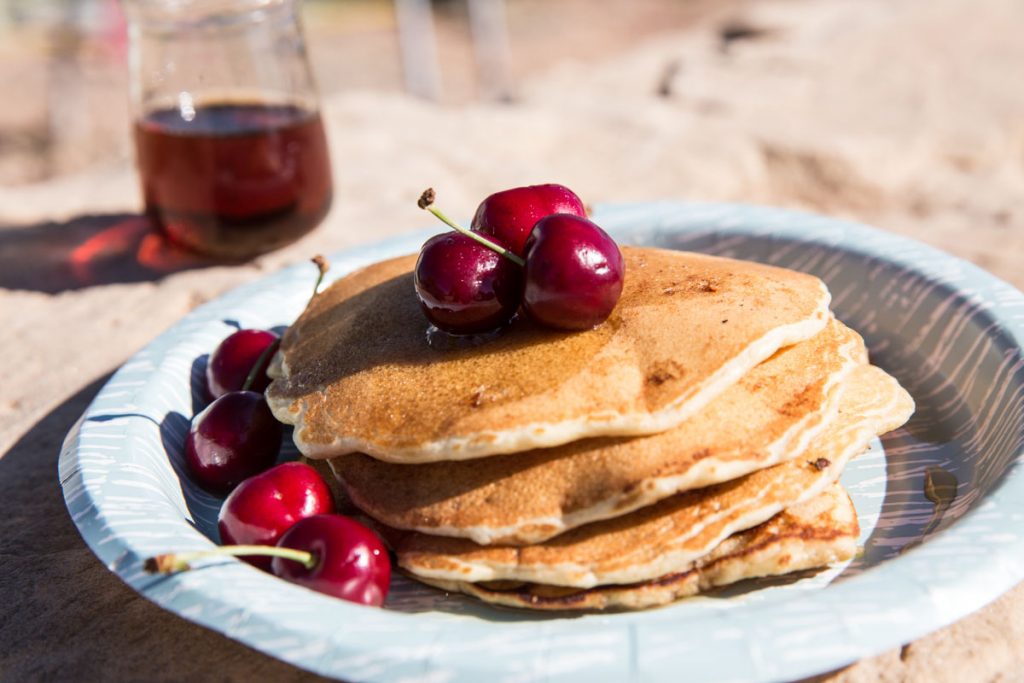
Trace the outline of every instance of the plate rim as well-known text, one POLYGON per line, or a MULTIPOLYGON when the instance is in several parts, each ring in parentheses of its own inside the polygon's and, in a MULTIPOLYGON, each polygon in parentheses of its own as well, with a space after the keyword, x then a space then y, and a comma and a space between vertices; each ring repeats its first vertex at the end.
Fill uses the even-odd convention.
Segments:
MULTIPOLYGON (((1024 521, 1024 481, 1019 453, 997 484, 959 520, 917 548, 876 568, 800 598, 806 604, 794 614, 801 619, 833 619, 847 639, 840 646, 817 651, 781 672, 768 659, 746 652, 758 680, 777 680, 817 674, 899 645, 879 629, 865 628, 863 624, 875 624, 878 615, 859 614, 855 599, 859 591, 893 589, 878 583, 891 582, 923 608, 914 622, 901 624, 907 641, 946 625, 985 605, 1024 579, 1024 537, 992 544, 993 551, 982 564, 967 558, 942 581, 920 582, 921 570, 934 557, 947 557, 962 542, 959 538, 972 533, 985 540, 985 515, 1002 512, 1024 521), (963 570, 971 573, 970 590, 956 579, 963 570)), ((347 655, 402 659, 403 672, 428 675, 444 663, 435 660, 428 646, 413 654, 398 652, 349 624, 331 631, 327 650, 310 659, 296 657, 288 646, 277 649, 227 625, 214 612, 183 614, 175 602, 184 596, 207 597, 203 582, 191 582, 187 573, 164 579, 178 585, 173 599, 159 599, 141 583, 133 547, 99 545, 98 531, 108 527, 103 511, 89 490, 89 466, 81 460, 82 428, 88 419, 100 417, 109 388, 142 371, 133 367, 148 354, 165 358, 189 328, 244 302, 276 282, 312 278, 313 266, 302 262, 240 286, 190 312, 126 362, 103 387, 69 433, 60 452, 59 475, 69 512, 87 545, 123 581, 165 609, 299 667, 330 676, 347 675, 335 669, 338 649, 347 655), (92 526, 81 522, 93 515, 92 526)), ((1024 296, 1009 284, 966 261, 919 242, 857 223, 798 211, 745 204, 665 201, 598 205, 595 212, 612 234, 643 216, 650 233, 679 232, 672 221, 706 222, 708 233, 775 236, 876 258, 943 284, 950 270, 1001 291, 1004 296, 987 311, 1020 350, 1024 343, 1024 321, 1001 313, 1008 306, 1024 307, 1024 296)), ((636 657, 645 622, 658 623, 669 619, 667 610, 633 613, 634 619, 594 619, 572 625, 576 635, 595 637, 595 642, 628 624, 625 643, 630 655, 630 676, 655 676, 636 657)), ((435 231, 418 231, 333 253, 331 280, 384 256, 408 251, 435 231)), ((410 621, 409 615, 342 603, 263 575, 259 577, 290 598, 346 616, 345 621, 410 621)), ((775 603, 743 606, 751 621, 759 621, 762 629, 781 629, 775 603)), ((501 627, 551 635, 564 620, 535 622, 527 620, 501 627)), ((220 581, 230 581, 254 569, 236 562, 212 566, 220 581)), ((242 609, 237 601, 218 594, 212 601, 227 611, 242 609)), ((266 614, 249 610, 246 617, 266 621, 266 614)), ((324 634, 307 630, 305 635, 320 643, 324 634)), ((495 671, 459 671, 459 676, 474 676, 495 671)), ((645 229, 632 229, 634 238, 644 239, 645 229)), ((440 638, 453 621, 431 636, 440 638)), ((311 627, 323 628, 322 620, 310 623, 311 627)), ((156 366, 149 373, 152 380, 160 368, 156 366)), ((125 437, 134 426, 125 423, 125 437)), ((948 283, 957 293, 963 288, 948 283)))

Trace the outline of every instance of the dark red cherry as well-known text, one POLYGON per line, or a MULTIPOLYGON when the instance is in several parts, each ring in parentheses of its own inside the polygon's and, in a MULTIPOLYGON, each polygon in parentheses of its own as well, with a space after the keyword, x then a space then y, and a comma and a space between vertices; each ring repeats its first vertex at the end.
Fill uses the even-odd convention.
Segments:
POLYGON ((213 492, 226 492, 245 479, 270 467, 279 453, 282 433, 282 427, 272 415, 262 394, 250 391, 239 391, 225 394, 215 400, 194 418, 185 444, 185 461, 192 477, 200 486, 213 492))
POLYGON ((557 184, 543 184, 510 189, 490 195, 479 206, 471 224, 471 230, 499 239, 508 249, 521 256, 525 256, 525 243, 535 223, 545 216, 562 213, 586 217, 586 209, 578 196, 565 186, 557 184))
MULTIPOLYGON (((330 490, 318 472, 311 466, 298 462, 287 462, 279 465, 242 481, 225 500, 219 513, 218 524, 222 543, 234 545, 274 545, 287 530, 302 518, 334 512, 334 507, 330 490)), ((241 556, 245 560, 266 571, 270 571, 271 565, 270 558, 265 556, 241 556)))
POLYGON ((450 232, 434 236, 424 244, 416 264, 414 275, 415 288, 426 316, 436 327, 453 334, 469 334, 490 331, 507 323, 519 308, 522 284, 522 268, 510 260, 460 233, 450 232))
POLYGON ((609 235, 588 219, 568 214, 556 214, 541 219, 534 227, 527 242, 523 307, 533 319, 548 326, 569 330, 590 329, 606 320, 616 305, 622 291, 625 269, 623 257, 617 245, 609 235))
POLYGON ((338 515, 317 515, 300 520, 280 538, 276 546, 306 551, 313 555, 313 565, 308 567, 297 561, 276 557, 272 560, 273 573, 283 579, 338 598, 366 605, 382 606, 388 592, 391 571, 390 560, 382 542, 371 530, 352 519, 338 515))
POLYGON ((206 369, 207 389, 211 398, 217 398, 231 391, 241 390, 248 375, 267 348, 273 346, 273 350, 268 353, 258 369, 251 390, 262 393, 268 385, 270 381, 266 374, 267 367, 273 354, 280 342, 278 335, 267 330, 251 329, 243 329, 233 333, 223 340, 209 357, 206 369))

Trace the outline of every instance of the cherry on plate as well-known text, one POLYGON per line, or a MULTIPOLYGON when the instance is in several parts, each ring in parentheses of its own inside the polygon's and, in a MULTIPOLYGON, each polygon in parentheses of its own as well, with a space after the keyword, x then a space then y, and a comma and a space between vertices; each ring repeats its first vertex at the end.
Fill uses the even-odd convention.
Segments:
POLYGON ((312 555, 311 566, 293 560, 275 556, 272 561, 273 573, 283 579, 329 595, 360 604, 376 606, 382 605, 388 592, 391 572, 390 559, 381 541, 370 529, 350 518, 338 515, 316 515, 299 521, 278 540, 277 547, 306 551, 312 555))
POLYGON ((544 325, 567 330, 589 329, 605 321, 616 305, 621 294, 625 272, 625 264, 618 246, 606 232, 588 219, 568 214, 556 214, 540 219, 534 227, 526 243, 523 306, 529 316, 544 325))
POLYGON ((388 593, 391 573, 390 558, 380 539, 370 529, 350 518, 334 514, 319 514, 299 520, 273 546, 263 545, 222 546, 209 550, 181 553, 166 553, 147 558, 142 566, 148 573, 171 573, 189 570, 195 560, 227 556, 246 556, 257 554, 272 557, 272 571, 279 578, 334 597, 370 606, 382 606, 388 593))
POLYGON ((185 444, 185 462, 194 481, 207 490, 218 493, 226 492, 245 479, 266 469, 273 464, 280 450, 282 431, 281 425, 273 416, 262 394, 250 391, 237 391, 222 395, 194 417, 185 444))
POLYGON ((522 284, 522 267, 463 234, 452 232, 434 236, 425 243, 419 255, 414 272, 415 289, 426 317, 438 328, 452 334, 470 334, 490 331, 507 323, 519 308, 522 284))
POLYGON ((270 382, 266 372, 273 354, 280 342, 279 336, 271 331, 255 329, 242 329, 233 333, 223 340, 209 357, 206 369, 207 390, 211 398, 217 398, 231 391, 238 391, 242 389, 247 377, 261 357, 264 358, 256 372, 255 378, 250 389, 261 394, 270 382), (273 347, 272 351, 267 352, 268 347, 273 347))
MULTIPOLYGON (((222 543, 236 545, 274 545, 287 530, 300 520, 314 515, 334 512, 334 507, 330 490, 318 472, 311 466, 298 462, 288 462, 276 466, 242 481, 230 494, 222 505, 218 518, 218 525, 222 543)), ((241 558, 268 572, 271 568, 270 557, 250 555, 241 558)))
POLYGON ((586 210, 581 199, 567 187, 559 184, 541 184, 510 189, 490 195, 478 206, 471 224, 471 230, 495 238, 519 256, 525 256, 525 245, 532 229, 538 220, 549 215, 563 213, 586 217, 586 210))

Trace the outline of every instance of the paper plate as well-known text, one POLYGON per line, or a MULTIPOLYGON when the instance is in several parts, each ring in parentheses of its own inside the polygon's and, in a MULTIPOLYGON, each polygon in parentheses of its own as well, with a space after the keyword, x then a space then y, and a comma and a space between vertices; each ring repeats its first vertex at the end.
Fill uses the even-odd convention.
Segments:
MULTIPOLYGON (((386 609, 367 608, 332 599, 276 579, 234 559, 211 561, 190 572, 160 578, 143 573, 142 560, 159 552, 198 550, 215 544, 218 500, 195 487, 182 472, 182 447, 190 416, 201 407, 200 387, 206 356, 234 327, 286 327, 303 308, 315 276, 307 263, 254 282, 194 311, 126 363, 100 392, 67 438, 60 457, 60 478, 69 510, 85 541, 109 569, 150 600, 179 615, 302 668, 351 681, 742 681, 788 680, 827 671, 909 641, 964 616, 1024 579, 1024 477, 1018 464, 1024 445, 1024 295, 978 268, 929 247, 867 227, 796 212, 739 205, 658 203, 599 207, 595 218, 623 243, 695 250, 775 264, 817 274, 831 287, 835 314, 865 336, 875 362, 896 376, 918 401, 911 422, 853 463, 843 477, 862 518, 864 553, 849 565, 794 579, 755 582, 653 611, 601 615, 541 615, 496 609, 396 578, 386 609), (926 479, 956 477, 956 497, 937 504, 926 495, 926 479)), ((423 232, 332 255, 331 279, 379 259, 417 250, 430 233, 423 232)))

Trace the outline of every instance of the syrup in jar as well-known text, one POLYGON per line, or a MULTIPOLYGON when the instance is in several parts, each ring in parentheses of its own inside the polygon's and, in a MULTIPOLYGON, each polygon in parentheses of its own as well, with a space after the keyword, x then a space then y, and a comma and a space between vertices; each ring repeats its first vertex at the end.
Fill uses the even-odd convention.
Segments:
POLYGON ((325 216, 331 204, 332 180, 324 130, 318 113, 297 105, 248 102, 226 102, 152 110, 135 123, 136 152, 146 210, 153 223, 173 242, 192 250, 226 259, 246 259, 290 243, 313 229, 325 216))

